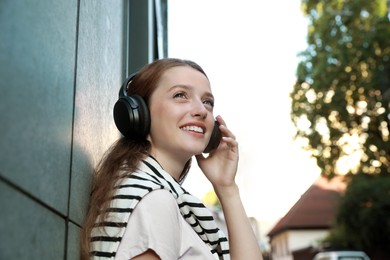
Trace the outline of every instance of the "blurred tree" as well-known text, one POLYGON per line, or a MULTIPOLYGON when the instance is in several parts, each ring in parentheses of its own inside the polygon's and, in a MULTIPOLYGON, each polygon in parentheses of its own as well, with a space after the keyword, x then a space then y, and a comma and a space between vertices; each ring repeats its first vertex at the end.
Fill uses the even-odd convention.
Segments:
POLYGON ((296 137, 316 160, 324 176, 331 178, 336 174, 348 174, 350 183, 340 203, 338 216, 327 240, 333 246, 361 249, 379 257, 371 259, 390 259, 389 251, 390 239, 390 113, 390 41, 389 0, 302 0, 303 11, 309 22, 308 47, 301 55, 301 61, 297 69, 297 80, 291 93, 292 104, 291 118, 297 130, 296 137))
POLYGON ((324 176, 331 177, 338 173, 353 173, 362 172, 368 174, 390 174, 390 150, 389 121, 390 111, 389 107, 390 95, 390 27, 388 9, 388 4, 386 0, 302 0, 303 10, 309 21, 308 48, 300 54, 302 59, 297 69, 297 81, 291 93, 292 103, 291 118, 296 127, 296 138, 303 142, 304 148, 311 152, 324 176))
POLYGON ((202 202, 206 205, 212 207, 217 210, 221 210, 222 209, 221 206, 220 201, 219 201, 217 196, 214 190, 211 190, 207 192, 202 199, 202 202))
POLYGON ((331 231, 329 237, 325 240, 325 244, 330 244, 336 248, 344 248, 362 250, 368 253, 372 259, 390 259, 390 199, 390 175, 379 175, 357 174, 352 178, 347 190, 340 202, 339 207, 339 211, 335 220, 335 227, 331 231))

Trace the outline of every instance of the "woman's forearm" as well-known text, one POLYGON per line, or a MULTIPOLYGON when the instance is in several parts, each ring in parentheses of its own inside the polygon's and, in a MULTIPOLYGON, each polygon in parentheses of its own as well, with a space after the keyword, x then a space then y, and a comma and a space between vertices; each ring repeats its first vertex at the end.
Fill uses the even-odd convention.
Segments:
POLYGON ((241 200, 238 187, 235 185, 231 187, 215 188, 218 197, 221 203, 227 226, 228 232, 231 259, 234 260, 243 259, 262 260, 262 256, 259 245, 254 233, 248 217, 247 216, 241 200))

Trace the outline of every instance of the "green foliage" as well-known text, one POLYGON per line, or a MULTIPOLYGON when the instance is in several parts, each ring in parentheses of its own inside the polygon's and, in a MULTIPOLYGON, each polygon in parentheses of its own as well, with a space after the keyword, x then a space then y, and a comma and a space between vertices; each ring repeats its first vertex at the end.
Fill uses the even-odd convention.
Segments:
POLYGON ((390 144, 390 32, 389 9, 390 1, 384 0, 302 0, 302 9, 309 21, 308 48, 300 54, 301 61, 297 69, 297 80, 291 93, 292 104, 291 118, 296 127, 296 138, 304 141, 304 148, 311 152, 321 170, 323 175, 330 178, 339 173, 349 174, 350 182, 344 196, 340 202, 339 209, 334 225, 326 241, 334 247, 359 249, 376 254, 390 255, 390 144))
POLYGON ((301 61, 297 69, 297 80, 291 93, 292 104, 291 118, 296 127, 296 138, 305 141, 304 148, 311 152, 325 176, 331 177, 338 173, 354 173, 361 172, 369 174, 385 174, 390 173, 390 152, 389 119, 390 111, 389 107, 390 95, 390 27, 387 0, 302 0, 302 8, 309 21, 308 48, 300 54, 301 61))
POLYGON ((390 175, 376 175, 358 174, 352 177, 347 190, 340 202, 338 215, 335 221, 335 225, 326 241, 334 246, 362 250, 369 252, 380 252, 390 254, 390 217, 390 175))

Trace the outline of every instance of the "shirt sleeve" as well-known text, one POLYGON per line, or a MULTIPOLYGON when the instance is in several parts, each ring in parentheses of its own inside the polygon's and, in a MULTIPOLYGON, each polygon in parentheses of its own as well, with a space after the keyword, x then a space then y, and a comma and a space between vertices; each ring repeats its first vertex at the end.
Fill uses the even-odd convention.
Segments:
POLYGON ((181 232, 180 231, 181 227, 179 219, 180 213, 176 201, 169 191, 163 189, 153 191, 146 195, 138 204, 131 215, 124 235, 118 249, 116 259, 130 259, 150 249, 152 249, 162 259, 178 259, 180 255, 181 232))

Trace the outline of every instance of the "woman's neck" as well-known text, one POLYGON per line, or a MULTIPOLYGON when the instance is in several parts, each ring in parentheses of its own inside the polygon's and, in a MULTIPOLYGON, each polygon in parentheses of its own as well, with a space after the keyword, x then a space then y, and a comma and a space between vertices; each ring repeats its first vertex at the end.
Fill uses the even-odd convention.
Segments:
POLYGON ((151 156, 155 158, 165 171, 171 175, 178 182, 180 178, 186 163, 189 159, 188 160, 182 159, 178 156, 174 156, 166 153, 162 153, 158 151, 152 149, 150 153, 151 156))

